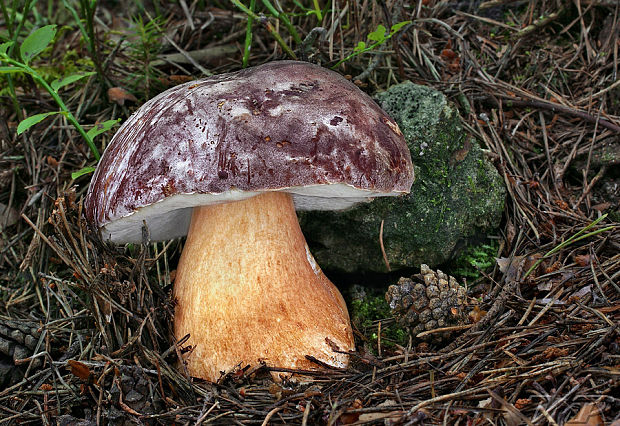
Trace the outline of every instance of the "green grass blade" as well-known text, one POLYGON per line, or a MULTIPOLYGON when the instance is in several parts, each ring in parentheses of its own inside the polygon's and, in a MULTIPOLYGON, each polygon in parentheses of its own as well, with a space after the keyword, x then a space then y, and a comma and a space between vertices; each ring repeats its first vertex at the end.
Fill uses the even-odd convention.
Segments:
POLYGON ((550 250, 533 264, 528 270, 523 277, 524 279, 541 264, 543 260, 556 253, 562 249, 578 241, 616 228, 616 226, 614 225, 609 226, 584 234, 585 232, 595 226, 607 217, 607 214, 604 214, 567 239, 550 250))
MULTIPOLYGON (((268 31, 280 46, 286 54, 293 59, 298 59, 294 52, 290 49, 286 43, 279 34, 268 21, 264 25, 268 31)), ((249 16, 256 20, 260 19, 257 15, 246 6, 238 0, 230 0, 234 5, 240 9, 249 16)))
POLYGON ((296 44, 297 45, 301 44, 302 40, 298 33, 294 27, 291 23, 286 14, 280 12, 273 6, 269 0, 261 0, 265 6, 273 16, 282 21, 293 38, 296 44))
POLYGON ((91 173, 95 171, 95 168, 90 166, 86 167, 85 167, 75 172, 72 172, 71 175, 72 179, 74 180, 84 175, 91 173))
MULTIPOLYGON (((248 15, 246 29, 243 58, 242 61, 242 67, 244 68, 248 67, 250 54, 253 35, 252 28, 254 20, 253 16, 248 15)), ((251 0, 250 3, 249 10, 253 12, 255 11, 256 0, 251 0)))
POLYGON ((322 22, 323 18, 321 9, 319 5, 318 0, 313 0, 314 10, 314 12, 317 18, 317 20, 319 23, 320 24, 322 22))

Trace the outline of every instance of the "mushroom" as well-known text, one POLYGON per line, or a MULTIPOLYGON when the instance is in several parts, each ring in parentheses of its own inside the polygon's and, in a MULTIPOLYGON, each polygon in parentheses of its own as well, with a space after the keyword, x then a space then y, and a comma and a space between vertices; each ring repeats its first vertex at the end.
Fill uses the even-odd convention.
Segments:
POLYGON ((189 334, 190 353, 184 359, 191 375, 213 381, 234 367, 261 364, 284 369, 316 369, 320 363, 336 367, 346 367, 354 342, 346 305, 337 288, 326 278, 309 251, 297 220, 295 209, 343 209, 374 197, 407 194, 413 181, 413 169, 408 148, 398 127, 366 94, 335 72, 305 62, 280 61, 175 86, 152 99, 136 111, 116 133, 97 167, 86 197, 84 213, 105 239, 115 243, 140 242, 145 225, 152 240, 163 240, 188 235, 174 281, 175 312, 174 329, 177 340, 189 334))

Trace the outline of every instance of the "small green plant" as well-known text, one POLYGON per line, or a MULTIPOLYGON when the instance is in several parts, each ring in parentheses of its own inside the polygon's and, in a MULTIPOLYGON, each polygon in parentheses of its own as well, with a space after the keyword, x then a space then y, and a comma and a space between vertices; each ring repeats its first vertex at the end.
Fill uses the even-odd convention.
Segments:
POLYGON ((140 72, 130 75, 126 84, 135 85, 137 91, 139 85, 143 85, 145 99, 149 99, 152 95, 151 91, 158 83, 162 73, 156 68, 152 64, 162 49, 162 44, 161 40, 163 36, 162 28, 166 26, 166 22, 164 18, 156 17, 145 22, 141 16, 132 19, 133 23, 133 33, 128 45, 128 50, 131 58, 137 63, 141 65, 140 72))
MULTIPOLYGON (((351 310, 351 318, 354 324, 372 340, 376 342, 378 338, 376 327, 377 321, 384 320, 392 318, 392 313, 383 293, 379 292, 370 294, 366 294, 366 289, 363 294, 353 298, 350 303, 351 310)), ((393 347, 395 343, 402 346, 406 345, 408 341, 408 334, 407 330, 397 324, 392 322, 388 327, 383 326, 381 332, 383 341, 382 346, 393 347)))
MULTIPOLYGON (((255 1, 251 1, 250 8, 238 0, 230 0, 233 4, 248 16, 248 23, 246 27, 246 37, 244 45, 244 66, 247 66, 247 62, 249 57, 249 51, 252 39, 252 35, 251 28, 253 21, 261 22, 286 54, 292 59, 297 59, 295 53, 291 50, 275 28, 265 19, 261 19, 261 17, 255 13, 254 9, 255 5, 255 1)), ((262 2, 272 16, 276 18, 284 24, 296 44, 301 44, 301 39, 299 34, 291 23, 286 13, 279 11, 273 6, 269 0, 262 0, 262 2)))
POLYGON ((486 270, 494 265, 499 247, 499 242, 496 240, 492 240, 489 242, 474 246, 469 246, 460 254, 456 260, 456 266, 453 272, 454 275, 474 279, 480 278, 481 272, 486 270))
POLYGON ((96 0, 79 0, 80 9, 83 19, 80 18, 78 12, 68 0, 62 0, 65 7, 72 15, 82 35, 83 40, 85 41, 90 55, 98 75, 102 78, 104 74, 102 70, 97 47, 96 38, 94 30, 94 19, 96 8, 96 0))
POLYGON ((364 41, 359 41, 357 45, 349 55, 336 63, 331 69, 335 69, 343 63, 361 54, 375 49, 391 38, 404 26, 411 23, 411 21, 402 21, 391 26, 389 34, 383 25, 379 25, 375 30, 368 34, 367 39, 371 42, 367 43, 364 41))
MULTIPOLYGON (((253 16, 248 15, 246 26, 246 30, 244 46, 244 52, 242 60, 242 67, 245 68, 249 65, 249 61, 251 49, 251 45, 253 37, 252 28, 254 20, 253 16)), ((256 5, 256 0, 250 0, 249 10, 254 13, 256 5)))
POLYGON ((313 8, 308 8, 306 7, 298 1, 297 0, 293 0, 294 3, 300 8, 306 12, 304 13, 308 16, 311 15, 315 15, 317 20, 319 24, 323 21, 324 12, 321 8, 319 4, 318 0, 313 0, 313 8))
MULTIPOLYGON (((59 107, 60 111, 52 111, 36 114, 24 119, 18 125, 16 133, 20 134, 49 116, 61 114, 72 124, 85 140, 96 160, 100 160, 100 154, 93 141, 94 137, 112 128, 119 121, 115 120, 109 120, 95 126, 87 132, 81 125, 62 100, 59 94, 60 89, 79 80, 96 73, 88 72, 68 75, 48 83, 38 71, 30 66, 32 60, 48 47, 56 35, 56 25, 47 25, 32 32, 19 46, 20 60, 12 58, 9 50, 16 42, 11 41, 0 44, 0 62, 7 66, 0 66, 0 74, 8 74, 23 73, 29 75, 32 79, 49 93, 59 107)), ((84 170, 76 173, 84 172, 84 170)))

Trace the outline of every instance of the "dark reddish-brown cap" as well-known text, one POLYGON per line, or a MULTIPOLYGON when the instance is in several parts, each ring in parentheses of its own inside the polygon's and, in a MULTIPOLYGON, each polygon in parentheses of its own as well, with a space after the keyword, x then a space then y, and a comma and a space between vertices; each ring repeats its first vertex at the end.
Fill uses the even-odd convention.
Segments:
POLYGON ((116 133, 97 167, 86 197, 86 217, 103 232, 103 238, 118 242, 140 242, 143 223, 147 224, 152 240, 160 240, 183 236, 187 231, 192 207, 243 199, 268 191, 292 192, 297 209, 342 209, 377 196, 398 195, 409 191, 413 181, 413 169, 408 148, 396 123, 368 96, 336 72, 304 62, 280 61, 195 81, 169 89, 146 103, 133 114, 116 133))

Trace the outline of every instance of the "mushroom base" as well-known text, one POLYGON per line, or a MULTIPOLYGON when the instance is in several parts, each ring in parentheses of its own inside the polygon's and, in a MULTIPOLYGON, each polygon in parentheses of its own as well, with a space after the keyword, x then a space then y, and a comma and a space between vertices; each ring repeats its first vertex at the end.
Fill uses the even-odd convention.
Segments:
POLYGON ((174 329, 177 340, 190 335, 187 344, 193 347, 184 360, 191 375, 215 382, 222 374, 236 367, 254 366, 262 362, 269 366, 303 370, 319 368, 305 356, 310 356, 333 367, 347 367, 348 357, 345 352, 355 347, 346 305, 339 291, 325 276, 310 253, 298 223, 291 196, 281 192, 269 192, 246 200, 194 209, 187 239, 177 270, 174 294, 177 301, 174 329))

